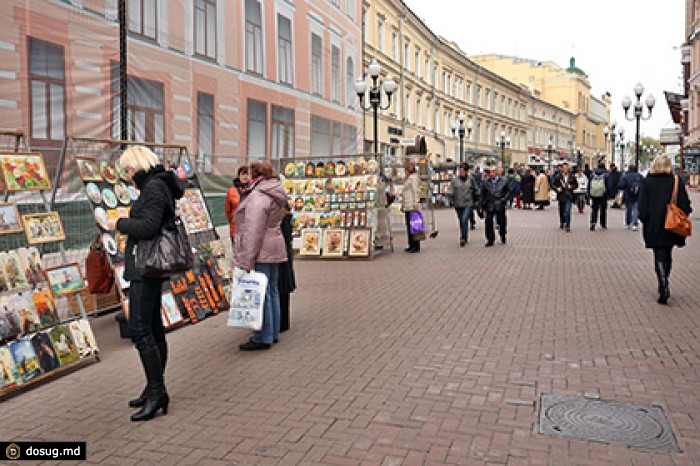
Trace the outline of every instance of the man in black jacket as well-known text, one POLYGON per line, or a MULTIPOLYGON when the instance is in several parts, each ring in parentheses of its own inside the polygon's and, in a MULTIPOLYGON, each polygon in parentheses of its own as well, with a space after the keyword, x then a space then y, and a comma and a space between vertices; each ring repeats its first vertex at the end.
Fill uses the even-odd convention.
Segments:
POLYGON ((485 246, 489 247, 493 246, 495 240, 494 221, 494 216, 498 226, 501 243, 506 244, 507 225, 506 212, 506 207, 511 188, 511 184, 507 178, 499 175, 499 171, 496 166, 492 166, 489 171, 490 177, 482 179, 481 194, 480 198, 481 208, 485 213, 486 217, 485 224, 486 242, 485 246))

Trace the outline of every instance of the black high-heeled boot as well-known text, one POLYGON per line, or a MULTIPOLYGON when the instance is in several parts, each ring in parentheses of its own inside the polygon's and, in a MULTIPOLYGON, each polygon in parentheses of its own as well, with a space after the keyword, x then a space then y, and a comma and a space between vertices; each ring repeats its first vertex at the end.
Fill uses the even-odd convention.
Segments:
POLYGON ((661 261, 655 261, 655 268, 657 277, 659 297, 657 301, 660 304, 667 304, 668 299, 670 296, 668 281, 668 276, 666 270, 666 266, 665 262, 661 261))
MULTIPOLYGON (((156 344, 158 348, 161 360, 163 377, 167 361, 168 355, 168 351, 167 342, 163 341, 156 344)), ((148 386, 146 386, 143 390, 141 394, 138 398, 130 400, 128 405, 131 407, 142 407, 146 402, 148 386)))
POLYGON ((152 347, 138 352, 141 360, 147 380, 146 399, 141 410, 131 416, 131 421, 143 421, 153 419, 158 410, 162 408, 164 416, 167 412, 169 401, 169 397, 165 389, 163 378, 163 367, 159 351, 157 347, 152 347))

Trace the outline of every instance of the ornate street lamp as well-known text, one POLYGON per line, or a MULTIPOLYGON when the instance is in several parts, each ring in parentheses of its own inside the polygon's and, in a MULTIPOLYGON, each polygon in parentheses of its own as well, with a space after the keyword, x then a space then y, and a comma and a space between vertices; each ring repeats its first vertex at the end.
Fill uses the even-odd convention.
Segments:
POLYGON ((625 131, 623 127, 617 128, 617 123, 614 119, 609 126, 611 127, 606 126, 604 129, 604 133, 606 141, 609 139, 611 143, 611 162, 615 165, 615 156, 616 140, 623 140, 625 131))
POLYGON ((645 100, 645 104, 648 110, 648 114, 645 118, 643 115, 643 107, 641 97, 644 91, 644 87, 641 83, 637 83, 634 88, 634 92, 636 97, 636 101, 634 105, 634 113, 633 117, 628 117, 628 111, 632 105, 632 101, 629 96, 625 96, 622 100, 622 106, 625 111, 625 117, 628 121, 632 121, 636 120, 636 133, 635 156, 635 165, 639 167, 640 143, 640 120, 649 120, 652 115, 652 111, 655 104, 655 98, 650 93, 645 100))
MULTIPOLYGON (((459 123, 459 127, 453 119, 451 122, 451 128, 453 136, 457 130, 460 142, 459 153, 459 162, 460 164, 464 162, 463 144, 465 133, 465 124, 464 126, 465 114, 461 111, 458 117, 459 123)), ((473 124, 471 120, 469 120, 466 125, 466 129, 470 138, 471 133, 473 128, 473 124)))
POLYGON ((367 88, 367 84, 364 77, 358 78, 355 83, 355 89, 360 101, 361 108, 366 111, 373 110, 374 144, 374 151, 375 157, 379 152, 378 117, 378 109, 387 110, 391 104, 391 97, 398 86, 391 76, 387 76, 381 83, 379 77, 382 69, 376 59, 373 59, 368 68, 369 75, 372 79, 372 85, 369 90, 369 107, 365 106, 364 101, 367 88), (381 103, 382 98, 381 94, 382 88, 387 98, 387 104, 383 107, 381 103))
POLYGON ((505 164, 505 148, 510 146, 511 141, 510 137, 506 137, 505 131, 502 131, 500 137, 501 138, 496 138, 496 146, 501 148, 501 165, 504 170, 507 168, 505 164))

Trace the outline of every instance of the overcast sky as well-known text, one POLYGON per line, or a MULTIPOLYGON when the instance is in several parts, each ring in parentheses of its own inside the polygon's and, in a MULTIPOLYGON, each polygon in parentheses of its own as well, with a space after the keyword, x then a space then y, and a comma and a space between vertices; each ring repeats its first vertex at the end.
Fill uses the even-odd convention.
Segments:
POLYGON ((682 0, 404 0, 417 16, 422 19, 433 32, 457 43, 469 56, 490 53, 510 55, 542 61, 550 60, 566 68, 572 55, 576 57, 576 65, 589 75, 593 94, 599 97, 606 91, 612 95, 612 118, 625 126, 627 136, 634 138, 635 123, 625 121, 621 105, 622 98, 627 94, 634 99, 633 87, 639 80, 645 87, 644 100, 649 92, 653 94, 657 102, 651 120, 641 123, 641 134, 659 139, 660 129, 673 124, 662 91, 682 92, 682 72, 679 47, 684 40, 685 8, 682 0))

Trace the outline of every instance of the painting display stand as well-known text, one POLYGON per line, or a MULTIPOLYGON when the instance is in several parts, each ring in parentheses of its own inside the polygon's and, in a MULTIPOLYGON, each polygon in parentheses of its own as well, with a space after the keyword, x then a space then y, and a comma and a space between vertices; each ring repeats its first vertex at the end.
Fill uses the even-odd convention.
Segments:
MULTIPOLYGON (((280 172, 285 178, 282 184, 287 194, 292 211, 293 248, 302 258, 341 259, 371 259, 382 250, 394 250, 390 235, 382 239, 382 244, 378 245, 377 236, 379 222, 386 217, 379 214, 386 207, 380 204, 384 202, 383 184, 380 178, 380 163, 375 157, 359 155, 339 155, 328 157, 314 157, 303 159, 292 158, 280 160, 280 172)), ((389 232, 388 224, 384 231, 389 232)))
POLYGON ((64 163, 78 175, 71 178, 73 185, 70 189, 83 191, 89 201, 94 213, 96 231, 100 236, 114 272, 116 289, 120 297, 124 313, 117 316, 118 322, 128 318, 128 295, 129 283, 123 278, 126 235, 106 230, 107 220, 128 217, 132 203, 138 199, 138 190, 126 178, 118 163, 122 151, 127 147, 135 145, 145 145, 155 153, 166 168, 175 172, 185 187, 185 195, 177 203, 177 212, 185 225, 191 246, 196 250, 194 268, 188 272, 174 276, 164 284, 161 315, 166 330, 175 329, 186 323, 194 323, 228 308, 226 288, 229 284, 232 271, 228 261, 224 257, 224 247, 214 227, 211 214, 202 192, 201 186, 185 146, 176 145, 75 137, 66 138, 64 153, 59 161, 62 167, 64 163))
POLYGON ((86 287, 78 264, 68 264, 63 243, 65 238, 59 214, 53 211, 46 195, 51 185, 42 154, 31 150, 22 131, 1 131, 0 136, 0 169, 4 202, 0 207, 0 242, 2 249, 0 256, 0 400, 99 360, 99 351, 79 292, 86 287), (69 297, 75 300, 79 316, 69 312, 69 297), (48 268, 44 265, 49 257, 61 265, 48 268), (55 252, 48 253, 49 245, 55 252))

